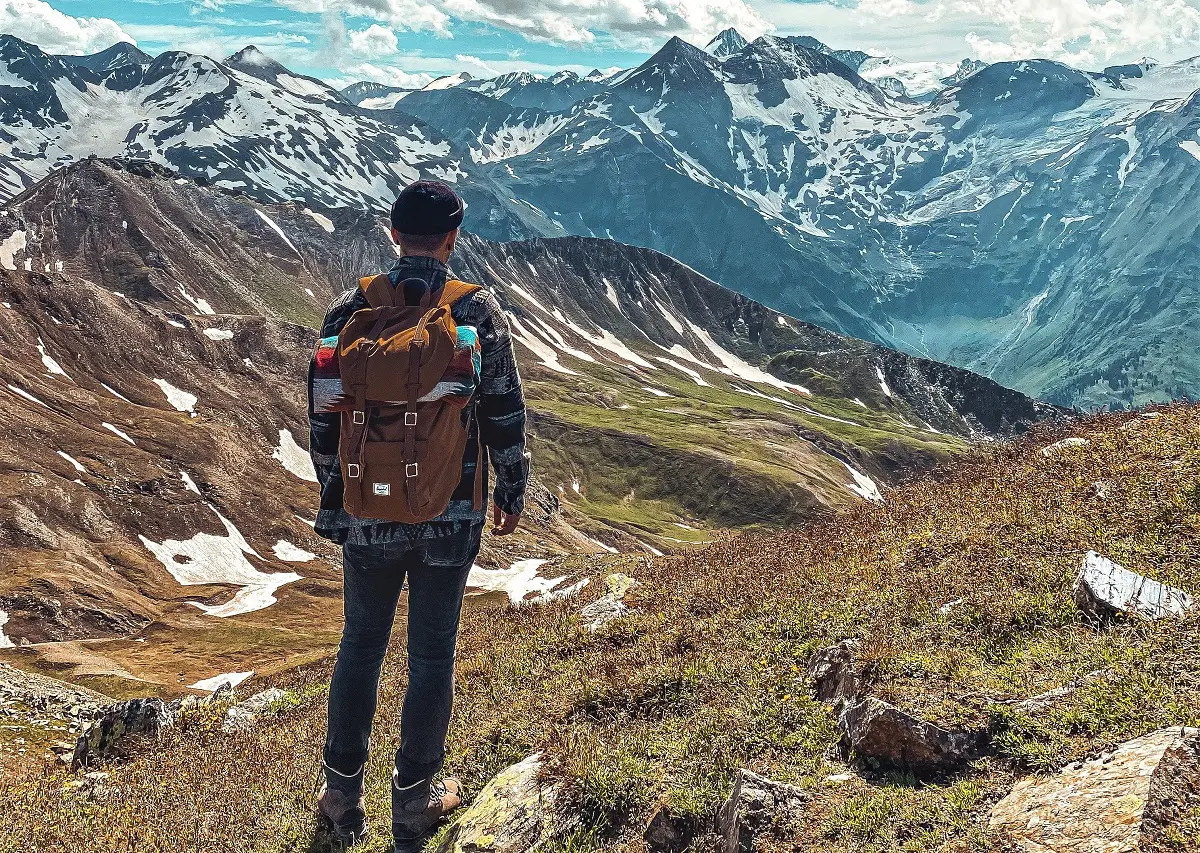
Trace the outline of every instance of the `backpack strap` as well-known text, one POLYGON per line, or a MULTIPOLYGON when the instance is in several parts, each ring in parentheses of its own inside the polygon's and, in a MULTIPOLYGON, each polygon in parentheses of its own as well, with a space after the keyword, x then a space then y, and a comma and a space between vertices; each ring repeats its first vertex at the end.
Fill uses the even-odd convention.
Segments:
POLYGON ((450 307, 460 299, 466 296, 472 295, 482 289, 479 285, 470 284, 454 279, 448 279, 443 287, 438 302, 438 306, 450 307))
POLYGON ((376 308, 395 305, 396 290, 387 274, 381 274, 374 276, 370 276, 360 279, 359 286, 363 292, 371 308, 376 308))

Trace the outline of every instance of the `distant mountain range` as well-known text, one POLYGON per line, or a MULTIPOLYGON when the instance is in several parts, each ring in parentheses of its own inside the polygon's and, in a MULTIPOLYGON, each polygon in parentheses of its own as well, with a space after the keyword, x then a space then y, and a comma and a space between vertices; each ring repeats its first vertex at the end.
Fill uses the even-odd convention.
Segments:
POLYGON ((455 182, 470 203, 470 229, 490 239, 596 235, 659 250, 769 306, 828 328, 975 370, 1024 391, 1062 404, 1123 406, 1200 393, 1196 324, 1200 186, 1200 59, 1162 66, 1149 59, 1092 73, 1045 60, 991 64, 914 63, 829 47, 806 37, 746 39, 728 30, 704 50, 675 38, 639 67, 612 74, 441 78, 418 92, 360 84, 341 92, 287 69, 250 47, 222 62, 178 52, 154 58, 120 45, 93 57, 53 57, 11 36, 0 37, 0 195, 12 196, 56 166, 94 155, 154 160, 197 180, 248 193, 264 201, 381 209, 407 181, 424 174, 455 182))

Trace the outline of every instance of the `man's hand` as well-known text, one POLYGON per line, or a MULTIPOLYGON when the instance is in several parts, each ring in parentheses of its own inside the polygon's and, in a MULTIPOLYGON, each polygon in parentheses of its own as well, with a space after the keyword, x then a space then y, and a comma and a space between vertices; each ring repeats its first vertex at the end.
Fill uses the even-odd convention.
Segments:
POLYGON ((509 514, 503 511, 497 503, 494 507, 492 535, 501 536, 507 536, 513 534, 517 529, 522 517, 520 514, 509 514))

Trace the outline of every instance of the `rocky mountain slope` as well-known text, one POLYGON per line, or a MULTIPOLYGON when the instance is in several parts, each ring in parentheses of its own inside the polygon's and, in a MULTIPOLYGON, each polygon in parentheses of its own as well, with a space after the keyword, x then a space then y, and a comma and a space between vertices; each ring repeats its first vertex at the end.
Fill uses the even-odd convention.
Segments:
MULTIPOLYGON (((895 97, 803 40, 762 38, 720 59, 677 40, 570 111, 510 116, 478 107, 462 115, 440 92, 403 107, 467 146, 469 183, 488 189, 476 204, 491 205, 487 235, 500 236, 525 232, 594 234, 655 247, 774 307, 836 329, 976 370, 1028 392, 1061 402, 1119 405, 1196 393, 1197 379, 1177 356, 1195 345, 1189 325, 1178 321, 1194 308, 1195 214, 1189 210, 1200 173, 1200 128, 1193 116, 1200 75, 1196 62, 1147 68, 1139 78, 1088 74, 1046 60, 968 67, 926 104, 895 97)), ((886 64, 864 70, 875 80, 886 64)))
MULTIPOLYGON (((10 203, 0 222, 5 253, 0 257, 0 414, 4 499, 0 506, 0 637, 20 662, 123 694, 142 681, 178 689, 218 673, 290 667, 329 646, 337 623, 337 555, 308 529, 316 494, 306 453, 303 376, 324 307, 363 273, 385 268, 394 254, 381 219, 349 209, 320 212, 299 205, 263 206, 241 195, 207 188, 151 165, 89 160, 56 172, 10 203)), ((468 236, 462 247, 459 273, 494 289, 507 308, 533 408, 532 432, 541 485, 533 497, 527 535, 485 551, 473 586, 516 598, 550 590, 568 577, 534 561, 577 552, 660 552, 709 540, 717 529, 782 524, 882 495, 886 486, 964 449, 970 440, 1006 436, 1059 412, 974 375, 850 340, 772 312, 657 253, 604 241, 570 238, 501 245, 468 236)))
MULTIPOLYGON (((1103 416, 990 449, 890 494, 887 506, 869 505, 783 533, 738 537, 704 550, 667 558, 600 555, 587 570, 595 581, 577 596, 533 608, 475 607, 465 617, 448 770, 465 778, 474 804, 428 848, 437 851, 549 849, 675 851, 971 851, 1038 853, 1098 849, 1190 852, 1200 843, 1200 754, 1195 551, 1200 531, 1200 411, 1177 406, 1144 414, 1103 416)), ((88 786, 60 770, 32 779, 0 778, 0 798, 10 819, 0 850, 236 849, 252 838, 256 851, 330 850, 312 815, 311 798, 321 742, 329 662, 277 679, 278 699, 247 728, 227 730, 225 705, 185 715, 146 747, 90 770, 108 774, 88 786)), ((380 721, 367 776, 373 851, 387 849, 387 788, 404 674, 394 666, 386 670, 380 721)), ((242 698, 263 688, 261 681, 238 689, 242 698)))
POLYGON ((1191 353, 1194 302, 1195 186, 1200 174, 1200 127, 1195 116, 1200 63, 1144 63, 1092 73, 1045 60, 929 67, 827 46, 807 37, 745 39, 727 32, 707 52, 675 38, 641 66, 617 74, 442 78, 420 92, 364 90, 350 98, 291 72, 250 48, 223 61, 169 53, 150 62, 124 47, 95 64, 49 56, 11 36, 1 38, 0 195, 13 195, 54 166, 93 154, 125 156, 168 164, 187 176, 249 193, 263 201, 383 207, 405 181, 426 174, 458 182, 475 211, 478 234, 501 240, 568 235, 606 237, 659 250, 779 311, 918 355, 972 369, 1029 394, 1069 405, 1123 405, 1196 394, 1200 381, 1191 353))

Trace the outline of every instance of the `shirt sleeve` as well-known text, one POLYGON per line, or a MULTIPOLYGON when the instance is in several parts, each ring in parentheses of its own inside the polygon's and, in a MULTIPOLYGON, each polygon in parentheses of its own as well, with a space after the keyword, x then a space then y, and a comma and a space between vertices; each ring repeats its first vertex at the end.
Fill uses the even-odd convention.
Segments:
POLYGON ((530 456, 527 446, 526 429, 527 419, 526 404, 507 319, 491 291, 482 290, 473 296, 479 313, 477 324, 481 348, 481 380, 477 410, 481 440, 488 449, 495 475, 494 502, 507 514, 523 513, 530 470, 530 456))
MULTIPOLYGON (((338 451, 340 439, 340 415, 336 413, 318 413, 314 411, 313 398, 313 384, 316 349, 310 358, 307 388, 308 392, 308 417, 310 429, 310 455, 323 493, 327 490, 332 479, 340 474, 338 451)), ((320 339, 339 334, 352 312, 353 291, 349 291, 333 303, 321 326, 320 339)))

